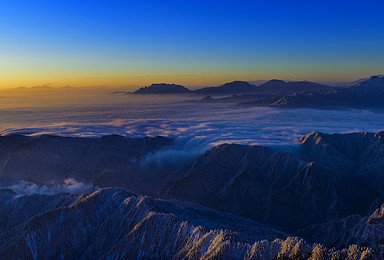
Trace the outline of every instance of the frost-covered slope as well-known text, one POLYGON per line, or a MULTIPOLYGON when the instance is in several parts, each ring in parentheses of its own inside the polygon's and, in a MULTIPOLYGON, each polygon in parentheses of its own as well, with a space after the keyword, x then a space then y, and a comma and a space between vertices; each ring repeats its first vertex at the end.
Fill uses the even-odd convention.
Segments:
POLYGON ((331 221, 327 223, 317 225, 313 225, 297 232, 296 234, 307 238, 312 241, 318 242, 328 246, 334 246, 340 248, 346 247, 351 244, 357 244, 363 246, 371 247, 379 244, 383 244, 384 240, 384 223, 383 219, 384 209, 384 204, 377 209, 369 216, 363 217, 359 215, 352 215, 345 218, 331 221))
POLYGON ((62 207, 67 206, 82 198, 82 195, 73 195, 60 193, 55 195, 40 195, 36 194, 28 196, 22 196, 18 195, 11 190, 0 190, 0 233, 10 228, 22 223, 28 219, 43 212, 62 207))
MULTIPOLYGON (((102 189, 67 206, 50 210, 30 218, 23 223, 0 234, 0 259, 7 259, 119 259, 270 259, 303 258, 324 259, 334 257, 338 259, 358 259, 362 257, 378 257, 383 256, 383 251, 380 247, 375 250, 353 246, 340 251, 330 250, 318 245, 312 245, 299 238, 291 237, 286 238, 287 235, 262 224, 232 215, 221 213, 204 208, 185 204, 153 199, 149 197, 136 195, 123 189, 102 189)), ((37 195, 34 200, 48 200, 43 195, 40 199, 37 195)), ((18 202, 11 200, 10 204, 18 202)))
MULTIPOLYGON (((174 256, 178 258, 188 257, 193 258, 204 256, 225 254, 229 257, 234 256, 245 257, 251 249, 252 242, 266 239, 285 238, 286 234, 256 222, 203 208, 179 203, 179 204, 137 195, 122 189, 103 189, 63 207, 58 207, 35 216, 18 226, 9 229, 0 235, 0 258, 5 259, 18 257, 23 258, 35 257, 41 259, 62 257, 67 258, 107 258, 107 257, 128 259, 135 258, 168 258, 174 256)), ((41 204, 48 201, 57 200, 54 196, 35 195, 33 205, 41 204)), ((23 207, 19 199, 8 201, 8 207, 23 207)), ((67 196, 69 200, 73 200, 73 196, 61 194, 67 196)), ((25 196, 27 200, 31 197, 25 196)))

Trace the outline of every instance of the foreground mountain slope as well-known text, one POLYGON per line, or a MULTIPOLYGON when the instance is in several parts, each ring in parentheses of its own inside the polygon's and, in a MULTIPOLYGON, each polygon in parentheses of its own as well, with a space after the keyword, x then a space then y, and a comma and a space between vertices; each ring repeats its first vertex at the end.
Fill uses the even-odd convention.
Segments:
MULTIPOLYGON (((237 255, 244 259, 251 248, 251 242, 265 239, 286 238, 285 234, 255 222, 206 209, 139 196, 122 189, 102 189, 68 206, 51 210, 31 218, 24 223, 1 234, 0 239, 0 257, 4 259, 9 257, 30 258, 108 258, 168 258, 174 256, 178 258, 194 258, 204 256, 225 254, 229 257, 237 255)), ((46 198, 41 196, 41 201, 46 198)), ((39 200, 38 196, 34 199, 39 200)))
POLYGON ((355 108, 359 109, 366 108, 383 108, 384 104, 384 76, 372 76, 370 79, 353 86, 339 88, 317 92, 309 92, 297 93, 281 97, 269 98, 258 101, 246 103, 244 104, 253 105, 264 105, 278 107, 297 108, 301 107, 323 109, 355 108))
POLYGON ((122 189, 102 189, 67 206, 51 210, 35 216, 23 223, 0 234, 0 258, 5 259, 17 258, 26 259, 51 259, 55 258, 74 259, 144 259, 288 259, 306 259, 310 257, 314 259, 325 259, 329 258, 344 259, 366 259, 383 256, 383 250, 381 246, 372 249, 353 246, 339 251, 327 249, 319 245, 311 245, 299 238, 289 237, 285 234, 253 221, 190 205, 160 200, 155 200, 149 197, 139 196, 122 189))
POLYGON ((313 225, 301 230, 298 230, 297 235, 305 237, 311 241, 315 241, 323 244, 327 246, 334 246, 338 248, 342 248, 352 244, 357 244, 363 246, 371 247, 384 242, 384 232, 383 234, 384 226, 383 216, 384 210, 384 204, 378 208, 369 216, 352 215, 342 219, 334 220, 323 224, 313 225))

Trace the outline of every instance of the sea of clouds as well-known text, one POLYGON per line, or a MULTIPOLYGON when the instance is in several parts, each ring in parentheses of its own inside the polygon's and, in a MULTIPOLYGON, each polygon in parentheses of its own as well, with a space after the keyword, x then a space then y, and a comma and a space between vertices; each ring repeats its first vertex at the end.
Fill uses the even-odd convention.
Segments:
POLYGON ((185 102, 181 98, 174 100, 156 100, 155 96, 151 102, 131 102, 131 99, 138 99, 137 95, 126 95, 126 102, 117 104, 76 106, 43 107, 16 109, 0 109, 0 117, 2 121, 0 128, 0 135, 15 133, 32 135, 51 134, 69 136, 85 136, 94 137, 113 134, 117 134, 129 137, 137 137, 162 135, 182 140, 186 142, 193 142, 197 145, 203 144, 209 146, 225 142, 249 144, 272 145, 287 145, 296 143, 302 135, 315 131, 327 133, 344 133, 360 131, 369 131, 374 132, 384 129, 384 114, 370 111, 352 110, 281 109, 265 107, 240 107, 233 104, 214 104, 185 102))
MULTIPOLYGON (((327 133, 345 133, 363 131, 376 132, 384 129, 384 113, 375 112, 364 110, 326 110, 304 109, 280 109, 265 107, 242 107, 232 104, 185 102, 186 97, 160 98, 154 96, 148 97, 141 103, 139 95, 126 95, 118 97, 119 102, 111 102, 104 104, 86 104, 14 108, 0 109, 0 117, 2 121, 0 128, 0 134, 5 135, 14 133, 32 135, 50 134, 68 136, 97 137, 106 135, 117 134, 129 137, 157 136, 158 135, 174 138, 173 146, 169 149, 150 154, 140 162, 143 168, 150 166, 151 170, 156 169, 168 169, 177 167, 201 154, 215 145, 223 143, 232 143, 265 145, 285 149, 293 149, 302 135, 315 131, 327 133)), ((95 189, 91 184, 84 184, 71 179, 62 184, 53 186, 41 186, 23 181, 7 188, 15 190, 20 194, 29 194, 36 193, 53 194, 59 192, 67 192, 74 193, 89 192, 95 189)))
POLYGON ((89 106, 69 107, 43 107, 33 108, 0 110, 0 117, 2 121, 0 128, 0 135, 15 133, 32 135, 47 134, 55 134, 69 136, 91 136, 91 137, 115 134, 131 137, 154 136, 159 135, 177 138, 195 138, 211 144, 229 142, 270 145, 295 143, 301 135, 314 131, 343 133, 357 131, 376 131, 384 129, 384 114, 369 111, 351 110, 338 111, 334 110, 294 109, 279 109, 264 107, 241 107, 231 104, 212 104, 177 101, 159 102, 154 101, 150 104, 131 103, 128 95, 126 104, 89 106))

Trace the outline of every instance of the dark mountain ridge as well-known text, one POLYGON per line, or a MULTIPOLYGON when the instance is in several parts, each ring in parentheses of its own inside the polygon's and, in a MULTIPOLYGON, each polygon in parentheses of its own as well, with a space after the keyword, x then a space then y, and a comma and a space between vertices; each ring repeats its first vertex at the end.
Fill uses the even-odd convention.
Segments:
POLYGON ((195 90, 194 89, 194 93, 198 94, 207 95, 225 95, 236 94, 253 93, 257 90, 257 86, 244 81, 232 81, 234 82, 229 82, 217 87, 208 87, 195 90))
POLYGON ((198 94, 209 95, 220 95, 249 94, 264 94, 291 93, 307 91, 319 91, 333 89, 333 87, 317 83, 305 81, 295 82, 287 82, 280 80, 273 79, 259 86, 253 85, 247 82, 243 81, 236 81, 230 82, 218 87, 209 87, 195 90, 194 93, 198 94))
MULTIPOLYGON (((237 81, 229 82, 217 87, 208 87, 192 90, 180 85, 163 83, 157 84, 153 84, 149 86, 143 87, 133 92, 135 94, 185 94, 192 93, 202 95, 207 95, 220 96, 240 94, 274 94, 279 93, 283 94, 307 91, 319 91, 333 89, 333 87, 317 83, 307 81, 293 82, 287 82, 274 79, 262 84, 258 86, 249 83, 245 81, 237 81)), ((114 94, 127 94, 131 92, 119 91, 115 91, 114 94)))
MULTIPOLYGON (((235 145, 223 145, 215 147, 181 170, 167 188, 165 192, 167 197, 183 199, 193 201, 221 211, 227 211, 261 221, 277 225, 287 232, 294 232, 298 229, 305 229, 307 225, 321 224, 358 214, 364 217, 368 216, 384 202, 383 176, 384 168, 384 151, 383 132, 376 133, 330 134, 312 133, 301 137, 301 144, 294 153, 283 152, 267 147, 235 145)), ((383 230, 383 226, 378 225, 376 229, 383 230)), ((342 241, 343 245, 348 245, 348 241, 342 241)))

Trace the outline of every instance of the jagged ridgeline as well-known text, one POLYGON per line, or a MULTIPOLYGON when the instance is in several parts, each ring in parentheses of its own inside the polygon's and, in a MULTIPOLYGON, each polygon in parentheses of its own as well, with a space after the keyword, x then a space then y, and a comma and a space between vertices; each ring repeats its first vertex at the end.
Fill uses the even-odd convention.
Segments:
POLYGON ((24 259, 53 259, 57 258, 72 259, 96 259, 218 259, 284 259, 288 258, 297 259, 304 258, 323 259, 327 258, 344 259, 367 259, 383 252, 381 248, 375 250, 354 246, 341 250, 330 250, 320 245, 306 243, 303 239, 291 237, 266 225, 239 217, 179 202, 170 202, 137 195, 123 189, 111 189, 101 189, 88 196, 76 196, 67 194, 26 196, 15 198, 11 190, 0 191, 2 202, 0 209, 2 220, 0 224, 3 231, 0 235, 0 258, 5 259, 19 258, 24 259), (22 207, 29 208, 31 204, 43 204, 47 206, 34 208, 34 216, 29 218, 28 212, 22 207), (12 227, 4 218, 11 218, 15 212, 20 219, 12 220, 12 227))
POLYGON ((0 194, 0 255, 1 259, 24 258, 111 258, 129 259, 134 258, 184 258, 271 259, 279 257, 353 259, 376 257, 383 257, 384 220, 383 216, 384 190, 383 180, 384 164, 384 133, 323 134, 315 132, 301 137, 299 146, 291 152, 281 151, 270 147, 228 144, 216 146, 202 154, 178 164, 170 164, 166 167, 146 166, 148 156, 170 150, 175 140, 163 137, 131 139, 120 136, 108 136, 100 138, 78 138, 51 136, 46 135, 37 137, 14 135, 0 137, 0 178, 3 189, 0 194), (62 185, 68 179, 94 186, 98 191, 89 194, 47 193, 53 187, 62 185), (33 195, 24 195, 23 189, 18 189, 21 183, 27 183, 27 191, 37 188, 33 195))

